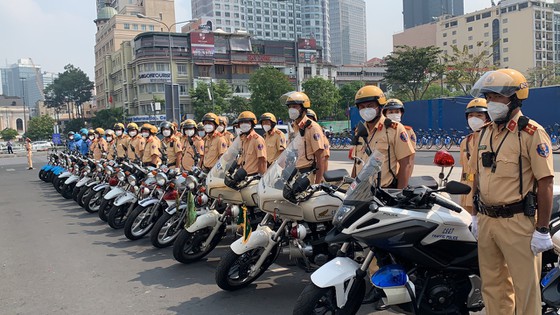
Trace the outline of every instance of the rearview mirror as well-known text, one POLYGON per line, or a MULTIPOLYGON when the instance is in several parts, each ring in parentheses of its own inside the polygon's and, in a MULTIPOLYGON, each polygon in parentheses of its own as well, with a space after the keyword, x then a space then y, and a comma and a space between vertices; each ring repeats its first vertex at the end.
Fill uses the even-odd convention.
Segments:
POLYGON ((364 123, 359 123, 357 127, 356 133, 357 137, 367 138, 368 134, 368 131, 364 123))
POLYGON ((444 191, 450 194, 460 195, 464 195, 469 194, 471 190, 471 186, 455 181, 449 181, 443 190, 444 191))

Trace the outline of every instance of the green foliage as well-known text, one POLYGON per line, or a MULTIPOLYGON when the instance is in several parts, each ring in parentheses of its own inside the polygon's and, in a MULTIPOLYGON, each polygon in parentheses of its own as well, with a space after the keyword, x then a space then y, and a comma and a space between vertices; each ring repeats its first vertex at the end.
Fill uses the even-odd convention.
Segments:
POLYGON ((69 64, 64 67, 65 71, 58 76, 44 91, 45 97, 45 104, 49 107, 58 107, 62 106, 67 102, 73 102, 78 106, 90 100, 92 96, 92 91, 94 84, 89 78, 86 73, 70 64, 69 64))
POLYGON ((439 48, 432 46, 419 48, 406 46, 398 46, 395 52, 386 58, 387 68, 385 79, 387 83, 393 90, 400 91, 408 96, 408 99, 414 100, 421 99, 431 83, 441 78, 443 74, 444 68, 438 61, 438 55, 442 52, 439 48))
POLYGON ((240 113, 244 111, 252 111, 252 108, 250 102, 246 99, 242 97, 237 96, 233 96, 229 101, 229 108, 225 111, 224 112, 230 119, 230 121, 237 118, 240 113))
POLYGON ((85 127, 86 127, 83 119, 73 119, 66 122, 64 128, 64 134, 66 134, 71 131, 73 131, 77 133, 81 129, 85 127))
POLYGON ((0 132, 0 134, 3 140, 8 141, 14 139, 18 134, 17 130, 12 129, 10 128, 6 128, 0 132))
POLYGON ((94 116, 91 120, 91 124, 93 128, 99 127, 105 129, 112 129, 115 123, 123 122, 123 108, 115 108, 113 109, 108 109, 97 111, 94 116))
POLYGON ((493 69, 492 62, 492 54, 482 47, 483 42, 477 42, 476 46, 479 51, 474 51, 470 49, 465 44, 461 50, 455 45, 450 46, 454 52, 450 55, 442 55, 443 61, 445 62, 447 70, 445 73, 445 80, 447 84, 463 92, 463 96, 469 94, 469 90, 486 71, 493 69))
POLYGON ((272 67, 263 67, 254 72, 249 79, 249 88, 252 94, 250 103, 254 113, 258 116, 266 112, 273 113, 278 118, 287 116, 287 110, 280 102, 280 97, 284 94, 295 89, 286 76, 278 70, 272 67))
POLYGON ((560 74, 558 73, 560 70, 558 66, 554 64, 549 64, 544 66, 540 66, 528 69, 526 78, 529 83, 530 87, 540 87, 560 84, 560 74))
POLYGON ((229 100, 232 96, 232 90, 229 84, 224 80, 220 80, 217 84, 212 82, 211 86, 204 82, 198 83, 196 89, 189 90, 194 109, 195 118, 197 121, 201 119, 203 115, 209 112, 213 112, 219 115, 230 110, 230 104, 229 100), (210 100, 209 94, 213 96, 210 100))
POLYGON ((30 138, 32 141, 41 140, 51 140, 53 132, 53 127, 55 123, 54 119, 48 115, 41 116, 35 117, 28 121, 28 125, 27 130, 25 136, 30 138))
POLYGON ((335 119, 347 119, 346 115, 346 111, 348 107, 354 106, 355 95, 360 88, 364 86, 364 81, 355 81, 342 85, 339 89, 340 99, 338 103, 338 107, 335 110, 335 119))
POLYGON ((311 100, 311 107, 316 113, 319 120, 324 120, 329 118, 332 120, 336 115, 336 107, 341 97, 339 91, 333 83, 321 77, 313 77, 313 78, 306 80, 302 85, 304 91, 311 100))

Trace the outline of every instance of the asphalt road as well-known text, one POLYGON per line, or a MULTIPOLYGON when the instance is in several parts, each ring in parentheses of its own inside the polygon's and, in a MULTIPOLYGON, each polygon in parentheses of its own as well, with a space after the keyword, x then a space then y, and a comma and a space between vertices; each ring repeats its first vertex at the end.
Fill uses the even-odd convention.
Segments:
MULTIPOLYGON (((311 275, 294 266, 290 266, 284 255, 254 284, 247 289, 235 292, 223 292, 215 285, 214 274, 219 258, 227 250, 229 239, 223 243, 203 261, 190 265, 181 265, 173 259, 171 249, 154 249, 147 238, 133 242, 125 238, 121 230, 114 230, 98 219, 97 214, 88 214, 73 201, 63 199, 52 186, 37 179, 38 168, 44 164, 45 156, 37 153, 34 158, 36 169, 27 171, 24 157, 0 159, 0 314, 224 314, 290 314, 295 301, 311 275)), ((416 165, 430 165, 434 152, 418 152, 416 165)), ((387 311, 375 312, 372 306, 364 305, 358 314, 393 314, 387 311)), ((332 151, 332 160, 346 161, 347 151, 332 151)), ((560 156, 555 155, 556 163, 560 156)))

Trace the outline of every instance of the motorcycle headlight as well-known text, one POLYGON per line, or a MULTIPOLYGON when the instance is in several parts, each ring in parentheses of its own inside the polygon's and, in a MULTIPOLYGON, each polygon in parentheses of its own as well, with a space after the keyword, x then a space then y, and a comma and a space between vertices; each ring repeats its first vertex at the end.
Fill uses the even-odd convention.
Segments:
POLYGON ((192 190, 193 190, 198 186, 198 182, 195 176, 189 175, 186 179, 186 185, 187 189, 192 190))
POLYGON ((129 175, 127 179, 128 183, 132 186, 136 186, 136 183, 137 181, 134 175, 129 175))
POLYGON ((156 182, 156 184, 159 186, 164 186, 167 182, 167 176, 163 173, 159 173, 155 176, 156 182))
POLYGON ((98 164, 97 166, 96 164, 96 171, 98 172, 102 172, 103 171, 103 167, 102 166, 98 164))
POLYGON ((89 165, 84 168, 84 172, 88 173, 91 172, 91 168, 89 165))
POLYGON ((117 179, 122 182, 126 179, 126 176, 124 172, 123 171, 119 171, 117 174, 117 179))
POLYGON ((355 208, 354 206, 345 205, 341 205, 335 214, 332 222, 334 226, 340 226, 352 212, 355 208))

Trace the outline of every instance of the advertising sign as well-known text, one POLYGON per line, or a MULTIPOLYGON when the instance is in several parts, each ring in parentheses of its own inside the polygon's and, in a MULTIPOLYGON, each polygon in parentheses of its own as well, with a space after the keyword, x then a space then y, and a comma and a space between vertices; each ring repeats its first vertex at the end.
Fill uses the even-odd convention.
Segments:
POLYGON ((166 116, 164 115, 140 115, 138 116, 129 116, 127 119, 127 121, 134 122, 140 122, 159 121, 164 121, 166 120, 166 116))
POLYGON ((139 73, 137 83, 139 84, 160 83, 167 83, 171 81, 171 73, 168 71, 159 71, 155 72, 143 72, 139 73))
POLYGON ((214 53, 214 33, 198 32, 190 32, 191 40, 191 45, 192 55, 196 57, 212 57, 214 53))

